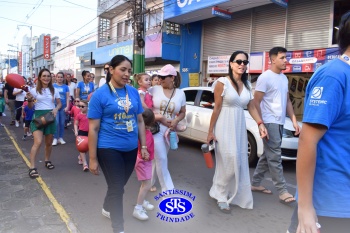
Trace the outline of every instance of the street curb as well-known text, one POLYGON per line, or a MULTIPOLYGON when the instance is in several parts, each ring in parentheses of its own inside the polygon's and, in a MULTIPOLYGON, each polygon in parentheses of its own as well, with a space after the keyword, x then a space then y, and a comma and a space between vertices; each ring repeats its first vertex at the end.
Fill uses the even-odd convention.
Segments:
MULTIPOLYGON (((36 180, 40 185, 42 189, 50 201, 63 222, 65 223, 67 228, 70 233, 80 233, 76 226, 75 225, 71 220, 65 209, 63 207, 57 200, 52 193, 50 189, 46 184, 43 179, 39 176, 36 180)), ((11 140, 16 149, 28 167, 29 168, 30 167, 30 163, 26 156, 25 156, 23 152, 18 145, 16 141, 5 125, 4 127, 6 132, 8 136, 11 140)))

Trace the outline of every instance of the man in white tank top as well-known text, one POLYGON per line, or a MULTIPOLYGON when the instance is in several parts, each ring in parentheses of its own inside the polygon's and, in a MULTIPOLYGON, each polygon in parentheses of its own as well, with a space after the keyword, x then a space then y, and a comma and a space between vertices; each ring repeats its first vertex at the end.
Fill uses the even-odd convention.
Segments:
POLYGON ((294 113, 292 104, 289 98, 288 87, 288 79, 281 71, 286 69, 287 62, 286 55, 287 50, 282 47, 273 47, 270 51, 271 68, 259 76, 256 86, 254 96, 254 102, 258 111, 262 114, 263 123, 268 131, 269 139, 263 139, 264 147, 264 152, 260 158, 254 173, 252 180, 252 191, 265 193, 266 194, 272 194, 272 192, 261 185, 261 182, 264 178, 265 173, 269 170, 277 191, 278 189, 280 202, 284 204, 290 204, 295 202, 295 198, 288 191, 286 187, 286 182, 283 175, 283 171, 281 155, 281 150, 282 136, 286 113, 291 117, 295 131, 295 136, 301 132, 294 113))

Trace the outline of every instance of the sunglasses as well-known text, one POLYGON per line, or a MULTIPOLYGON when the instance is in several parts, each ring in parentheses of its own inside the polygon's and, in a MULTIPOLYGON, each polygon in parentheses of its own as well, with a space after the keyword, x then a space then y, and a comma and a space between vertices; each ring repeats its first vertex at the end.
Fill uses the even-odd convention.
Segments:
POLYGON ((166 76, 159 76, 160 79, 164 80, 168 77, 173 77, 170 75, 166 76))
POLYGON ((109 67, 105 67, 104 70, 109 70, 109 67))
POLYGON ((74 100, 74 102, 81 102, 78 100, 74 100))
POLYGON ((250 62, 247 60, 242 60, 241 59, 237 60, 231 61, 238 64, 239 65, 241 65, 243 63, 245 65, 246 65, 250 62))
POLYGON ((84 108, 88 106, 86 106, 77 106, 80 108, 84 108))

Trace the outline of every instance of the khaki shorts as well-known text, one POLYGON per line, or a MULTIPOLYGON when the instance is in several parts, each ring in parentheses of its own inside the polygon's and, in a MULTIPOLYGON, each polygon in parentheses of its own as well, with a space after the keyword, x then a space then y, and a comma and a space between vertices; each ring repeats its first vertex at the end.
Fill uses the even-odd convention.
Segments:
MULTIPOLYGON (((38 130, 42 131, 44 135, 55 134, 56 130, 56 123, 55 121, 52 123, 42 128, 38 129, 35 125, 33 121, 32 121, 30 125, 30 128, 31 132, 38 130)), ((35 110, 33 117, 33 119, 37 117, 41 116, 53 110, 35 110)))

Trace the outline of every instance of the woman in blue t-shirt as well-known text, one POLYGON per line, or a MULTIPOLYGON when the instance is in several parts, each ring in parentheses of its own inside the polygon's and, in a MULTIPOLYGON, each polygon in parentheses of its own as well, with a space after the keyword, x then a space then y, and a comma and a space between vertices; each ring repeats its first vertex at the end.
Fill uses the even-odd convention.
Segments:
POLYGON ((64 73, 59 71, 56 75, 56 83, 53 84, 54 87, 59 93, 62 106, 58 111, 56 117, 56 133, 54 134, 54 138, 52 143, 53 147, 57 145, 57 143, 63 144, 62 145, 66 143, 63 139, 66 114, 68 111, 69 102, 70 98, 69 89, 67 85, 63 83, 64 79, 64 73))
POLYGON ((106 80, 106 84, 101 87, 93 94, 89 103, 88 117, 89 119, 89 144, 90 170, 93 174, 98 175, 98 163, 104 174, 108 187, 107 193, 103 205, 102 214, 112 220, 113 232, 118 233, 124 231, 123 210, 123 198, 124 188, 134 168, 136 160, 138 147, 138 138, 140 141, 142 158, 146 158, 149 154, 147 150, 145 135, 145 128, 142 113, 143 112, 142 103, 137 90, 127 84, 131 73, 131 61, 126 57, 122 55, 117 55, 111 60, 109 68, 111 76, 106 80))
POLYGON ((294 212, 288 232, 293 233, 316 233, 321 224, 321 232, 342 233, 350 233, 350 139, 349 135, 350 113, 350 11, 341 17, 338 33, 339 52, 343 55, 338 59, 333 60, 318 68, 308 83, 305 99, 303 123, 303 128, 300 135, 299 142, 297 166, 298 204, 294 212))
POLYGON ((76 91, 76 98, 80 98, 81 100, 85 100, 89 97, 87 96, 94 91, 94 85, 91 81, 90 83, 90 72, 84 70, 82 73, 83 81, 80 81, 77 86, 76 91))

